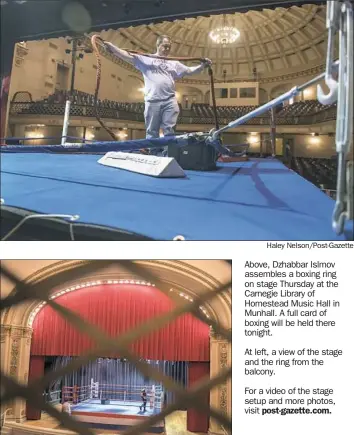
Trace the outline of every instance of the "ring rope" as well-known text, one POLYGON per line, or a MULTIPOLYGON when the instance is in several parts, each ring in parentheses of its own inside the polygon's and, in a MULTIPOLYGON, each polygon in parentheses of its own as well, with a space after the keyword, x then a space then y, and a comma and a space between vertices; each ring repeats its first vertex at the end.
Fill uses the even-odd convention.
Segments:
POLYGON ((97 43, 98 40, 103 41, 103 39, 97 35, 93 35, 91 39, 93 50, 96 57, 97 66, 96 79, 96 84, 94 98, 94 110, 95 116, 100 125, 107 131, 114 141, 118 141, 116 136, 111 129, 106 126, 101 119, 98 110, 98 95, 100 86, 101 78, 101 67, 102 69, 101 59, 97 43))

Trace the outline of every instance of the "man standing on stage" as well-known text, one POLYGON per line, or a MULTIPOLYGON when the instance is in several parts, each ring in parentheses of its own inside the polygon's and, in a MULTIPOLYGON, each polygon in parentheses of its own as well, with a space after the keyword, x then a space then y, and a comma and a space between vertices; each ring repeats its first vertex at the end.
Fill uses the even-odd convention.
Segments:
MULTIPOLYGON (((189 67, 177 61, 173 61, 133 54, 119 48, 108 42, 104 43, 109 51, 116 55, 123 60, 132 64, 143 74, 145 85, 145 112, 146 138, 158 138, 160 129, 162 129, 164 136, 170 135, 174 135, 174 129, 177 123, 179 112, 179 107, 176 96, 175 80, 180 79, 185 76, 195 74, 200 72, 212 63, 209 59, 195 67, 189 67)), ((168 36, 162 35, 157 38, 156 46, 157 46, 156 56, 167 57, 171 49, 171 40, 168 36)))
POLYGON ((139 408, 141 412, 142 408, 144 412, 146 412, 147 396, 146 390, 144 388, 141 392, 142 405, 139 408))

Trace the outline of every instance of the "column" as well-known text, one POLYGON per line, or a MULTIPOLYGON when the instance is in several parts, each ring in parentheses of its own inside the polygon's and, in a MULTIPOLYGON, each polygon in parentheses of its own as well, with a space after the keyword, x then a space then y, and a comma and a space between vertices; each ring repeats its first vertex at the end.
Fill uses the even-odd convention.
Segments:
MULTIPOLYGON (((32 328, 19 326, 7 325, 1 325, 1 368, 5 374, 13 378, 18 382, 26 385, 28 381, 29 362, 32 331, 32 328)), ((26 418, 26 401, 20 398, 16 398, 12 402, 7 404, 5 408, 11 408, 7 415, 7 419, 18 422, 23 422, 26 418)))
MULTIPOLYGON (((211 377, 215 377, 223 370, 231 366, 231 343, 230 343, 222 337, 216 334, 211 329, 210 336, 210 373, 211 377)), ((211 391, 210 398, 210 406, 220 411, 231 418, 231 377, 224 383, 219 385, 211 391)), ((225 432, 221 426, 220 423, 211 418, 209 428, 209 435, 221 434, 225 435, 225 432)))

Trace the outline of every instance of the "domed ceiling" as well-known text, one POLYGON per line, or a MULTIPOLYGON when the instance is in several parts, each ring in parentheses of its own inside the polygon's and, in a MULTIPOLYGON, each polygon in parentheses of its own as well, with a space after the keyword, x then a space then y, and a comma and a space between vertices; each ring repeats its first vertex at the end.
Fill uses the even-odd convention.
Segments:
POLYGON ((232 14, 193 18, 127 28, 118 30, 110 30, 102 32, 103 37, 121 47, 155 53, 157 36, 165 34, 170 36, 173 42, 171 55, 186 57, 208 57, 212 59, 214 64, 214 71, 217 77, 232 80, 252 79, 255 71, 260 81, 277 77, 284 75, 304 72, 311 68, 325 63, 327 45, 326 14, 326 6, 308 4, 300 7, 296 6, 288 8, 264 9, 260 11, 251 11, 244 13, 237 12, 232 14), (240 31, 240 37, 232 44, 223 46, 213 42, 209 36, 209 32, 214 29, 225 25, 235 27, 240 31))

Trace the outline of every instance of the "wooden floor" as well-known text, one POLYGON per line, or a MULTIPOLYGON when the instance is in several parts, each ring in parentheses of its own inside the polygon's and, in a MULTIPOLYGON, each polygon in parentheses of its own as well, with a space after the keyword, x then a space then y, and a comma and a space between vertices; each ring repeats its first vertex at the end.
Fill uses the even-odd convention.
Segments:
POLYGON ((187 430, 187 412, 185 411, 175 411, 175 412, 168 416, 167 416, 165 420, 166 432, 167 435, 194 435, 196 434, 188 431, 187 430))
MULTIPOLYGON (((166 435, 196 435, 186 430, 186 426, 187 414, 185 411, 177 411, 172 414, 166 417, 165 421, 166 427, 166 435)), ((33 421, 26 421, 25 424, 27 425, 39 427, 59 429, 65 429, 53 418, 44 413, 43 412, 41 420, 33 421)), ((117 430, 108 430, 98 429, 94 431, 97 434, 117 434, 117 430)))

